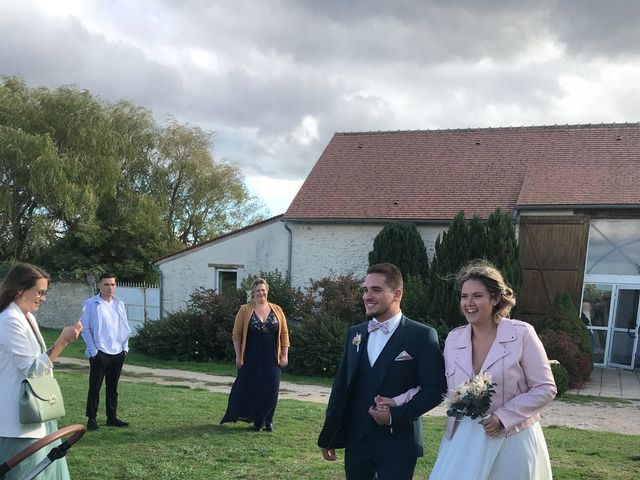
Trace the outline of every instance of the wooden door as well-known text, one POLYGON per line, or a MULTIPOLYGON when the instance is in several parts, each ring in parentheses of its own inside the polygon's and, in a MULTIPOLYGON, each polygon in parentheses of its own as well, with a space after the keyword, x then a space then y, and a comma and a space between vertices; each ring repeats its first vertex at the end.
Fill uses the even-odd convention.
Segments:
POLYGON ((578 310, 582 289, 589 228, 589 217, 585 215, 573 215, 571 216, 521 216, 519 223, 519 237, 520 255, 524 272, 522 289, 518 303, 519 316, 525 321, 529 321, 535 325, 536 321, 546 314, 556 295, 562 291, 569 294, 578 310))

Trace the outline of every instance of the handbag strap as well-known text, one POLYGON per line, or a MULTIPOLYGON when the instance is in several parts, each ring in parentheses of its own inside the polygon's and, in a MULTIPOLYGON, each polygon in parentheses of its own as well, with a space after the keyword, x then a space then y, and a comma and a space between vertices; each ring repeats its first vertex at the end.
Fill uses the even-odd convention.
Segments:
POLYGON ((40 337, 37 332, 28 315, 26 313, 24 316, 32 331, 40 348, 40 354, 44 353, 46 350, 46 346, 41 343, 40 341, 40 337))

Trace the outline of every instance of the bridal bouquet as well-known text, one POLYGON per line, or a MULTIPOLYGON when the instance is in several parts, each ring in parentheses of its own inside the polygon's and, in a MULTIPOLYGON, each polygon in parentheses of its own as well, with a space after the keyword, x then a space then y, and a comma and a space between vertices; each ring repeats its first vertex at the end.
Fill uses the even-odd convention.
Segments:
POLYGON ((495 393, 494 386, 495 384, 491 382, 491 375, 486 371, 464 382, 446 395, 444 399, 444 405, 447 410, 447 415, 459 418, 463 416, 469 416, 473 419, 485 417, 489 409, 491 401, 491 396, 495 393))

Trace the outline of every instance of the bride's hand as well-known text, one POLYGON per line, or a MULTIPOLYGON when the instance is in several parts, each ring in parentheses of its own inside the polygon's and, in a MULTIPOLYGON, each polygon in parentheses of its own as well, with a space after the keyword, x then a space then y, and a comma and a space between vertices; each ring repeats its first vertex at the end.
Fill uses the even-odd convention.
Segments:
POLYGON ((480 422, 483 426, 486 434, 496 437, 504 427, 502 423, 499 418, 495 414, 491 414, 488 418, 480 422))

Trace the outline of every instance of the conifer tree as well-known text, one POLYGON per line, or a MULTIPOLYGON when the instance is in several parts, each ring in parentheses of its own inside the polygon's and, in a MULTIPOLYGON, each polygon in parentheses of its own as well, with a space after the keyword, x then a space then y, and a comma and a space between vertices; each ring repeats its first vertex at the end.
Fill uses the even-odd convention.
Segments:
POLYGON ((517 300, 520 293, 523 280, 523 272, 522 265, 520 261, 519 248, 516 237, 515 227, 510 214, 499 209, 490 215, 487 221, 487 259, 491 261, 502 273, 507 284, 515 291, 517 300))
POLYGON ((414 223, 404 221, 398 221, 387 224, 374 239, 373 249, 369 254, 369 265, 385 262, 395 264, 401 271, 405 280, 409 277, 415 276, 423 278, 427 277, 429 269, 429 264, 425 245, 414 223))
POLYGON ((437 238, 435 245, 435 253, 430 267, 427 291, 429 321, 436 326, 446 325, 449 329, 464 323, 464 319, 459 310, 458 296, 455 291, 455 282, 453 276, 469 259, 467 250, 470 244, 469 237, 469 227, 465 218, 464 211, 460 211, 454 218, 447 231, 437 238))
POLYGON ((427 289, 428 317, 429 322, 438 327, 451 329, 466 322, 459 309, 459 293, 456 288, 454 276, 460 268, 471 260, 481 258, 491 261, 504 275, 508 285, 517 292, 522 284, 522 268, 519 258, 519 251, 510 215, 496 210, 486 222, 476 215, 467 222, 463 211, 458 213, 447 230, 436 240, 434 257, 431 263, 427 289))

